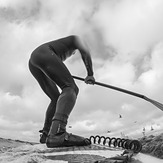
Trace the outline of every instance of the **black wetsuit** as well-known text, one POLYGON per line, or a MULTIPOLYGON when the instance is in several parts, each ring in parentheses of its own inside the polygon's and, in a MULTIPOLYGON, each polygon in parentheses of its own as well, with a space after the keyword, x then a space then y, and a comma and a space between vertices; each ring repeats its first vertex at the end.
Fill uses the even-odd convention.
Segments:
POLYGON ((76 50, 75 46, 74 48, 74 43, 72 42, 74 42, 73 38, 74 40, 73 36, 68 36, 70 37, 63 38, 53 41, 46 43, 54 53, 56 53, 57 56, 63 61, 65 61, 67 57, 69 57, 73 54, 70 52, 76 50), (68 53, 69 52, 71 53, 68 53))
MULTIPOLYGON (((34 67, 41 71, 50 79, 54 82, 62 89, 69 86, 73 87, 76 91, 77 93, 77 89, 73 80, 70 73, 64 64, 63 61, 65 61, 68 56, 69 58, 72 54, 71 52, 75 50, 77 50, 76 49, 73 42, 74 36, 70 36, 63 38, 53 41, 46 43, 42 45, 35 49, 31 55, 30 61, 29 63, 30 67, 34 67)), ((34 74, 32 73, 38 81, 39 80, 36 73, 34 74)), ((44 83, 43 85, 41 80, 39 82, 42 88, 44 87, 44 83)))
POLYGON ((69 71, 63 62, 66 58, 71 56, 76 49, 80 51, 82 59, 83 60, 87 70, 88 76, 93 76, 92 63, 90 55, 88 51, 80 41, 77 36, 69 36, 64 38, 63 38, 43 44, 34 50, 31 55, 29 62, 29 68, 31 72, 35 78, 38 82, 42 89, 51 100, 51 102, 46 112, 45 122, 43 130, 51 133, 56 131, 59 124, 57 123, 63 123, 65 127, 70 113, 72 110, 76 100, 79 90, 76 84, 69 71), (60 93, 56 85, 57 85, 61 88, 62 92, 60 93), (53 118, 53 123, 51 122, 53 118), (51 125, 51 130, 49 130, 51 125))

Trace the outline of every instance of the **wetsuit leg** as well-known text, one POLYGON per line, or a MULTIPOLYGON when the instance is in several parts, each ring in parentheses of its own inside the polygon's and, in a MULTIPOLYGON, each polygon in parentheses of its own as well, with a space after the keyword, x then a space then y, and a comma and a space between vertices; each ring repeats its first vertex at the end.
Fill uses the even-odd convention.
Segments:
POLYGON ((58 98, 60 94, 58 89, 53 81, 52 81, 38 68, 31 63, 31 60, 29 63, 29 68, 32 74, 38 82, 40 86, 45 93, 51 100, 51 101, 47 109, 45 117, 44 128, 43 126, 43 131, 48 133, 52 122, 52 119, 56 110, 56 105, 58 98))
POLYGON ((72 110, 75 104, 78 92, 78 88, 75 83, 70 73, 64 64, 58 56, 52 51, 48 48, 48 45, 44 45, 31 56, 33 63, 34 64, 51 80, 57 84, 61 89, 62 91, 60 96, 59 97, 57 102, 55 116, 54 114, 53 120, 55 120, 56 124, 53 123, 51 128, 50 133, 54 133, 58 130, 58 126, 56 125, 59 125, 61 121, 65 124, 63 125, 64 127, 67 123, 67 121, 68 117, 72 110))

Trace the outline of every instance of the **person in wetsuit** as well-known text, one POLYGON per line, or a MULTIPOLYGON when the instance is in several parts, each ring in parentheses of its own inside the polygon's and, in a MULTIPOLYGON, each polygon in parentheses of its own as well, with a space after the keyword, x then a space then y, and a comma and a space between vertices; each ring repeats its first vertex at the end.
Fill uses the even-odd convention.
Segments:
POLYGON ((85 65, 87 71, 87 75, 85 79, 85 83, 90 84, 94 84, 95 80, 92 66, 92 62, 90 53, 86 44, 77 36, 73 35, 66 37, 43 44, 34 50, 31 55, 29 62, 29 68, 31 73, 35 77, 42 89, 45 93, 51 100, 46 112, 45 120, 43 130, 40 130, 41 134, 40 143, 46 143, 47 147, 51 148, 55 147, 72 146, 76 146, 89 145, 91 142, 87 139, 76 135, 70 134, 66 132, 66 127, 69 116, 75 104, 76 100, 79 90, 74 80, 69 71, 63 62, 64 61, 75 53, 76 50, 79 50, 82 59, 85 65), (58 85, 61 89, 61 94, 57 87, 58 85))

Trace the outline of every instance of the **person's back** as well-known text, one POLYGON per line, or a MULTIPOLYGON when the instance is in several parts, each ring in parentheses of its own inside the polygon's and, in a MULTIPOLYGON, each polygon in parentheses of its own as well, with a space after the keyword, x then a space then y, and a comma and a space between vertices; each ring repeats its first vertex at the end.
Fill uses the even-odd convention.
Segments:
POLYGON ((57 55, 57 56, 61 58, 62 61, 65 61, 68 56, 69 58, 72 54, 71 52, 75 50, 76 50, 75 43, 74 44, 75 40, 75 36, 69 36, 64 38, 63 38, 49 42, 47 43, 57 55))

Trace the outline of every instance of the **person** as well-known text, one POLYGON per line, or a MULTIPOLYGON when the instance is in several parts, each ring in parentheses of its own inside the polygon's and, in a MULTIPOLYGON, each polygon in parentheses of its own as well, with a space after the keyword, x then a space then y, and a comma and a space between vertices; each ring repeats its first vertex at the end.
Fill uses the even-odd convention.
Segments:
POLYGON ((68 69, 63 62, 69 57, 75 54, 76 50, 80 51, 81 56, 87 71, 87 75, 85 79, 85 83, 90 84, 94 84, 95 80, 94 76, 91 56, 87 45, 79 36, 71 35, 66 37, 45 43, 36 48, 32 53, 29 60, 29 68, 31 73, 35 77, 45 94, 49 97, 51 101, 47 109, 45 119, 44 126, 42 130, 39 131, 41 132, 40 139, 40 143, 46 143, 48 148, 58 147, 73 146, 80 146, 89 145, 92 143, 87 139, 77 135, 71 134, 66 132, 66 127, 69 116, 76 102, 77 97, 79 90, 75 82, 68 69), (60 93, 57 87, 57 85, 61 89, 60 93))

